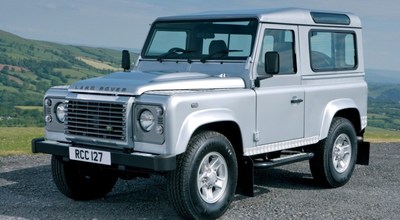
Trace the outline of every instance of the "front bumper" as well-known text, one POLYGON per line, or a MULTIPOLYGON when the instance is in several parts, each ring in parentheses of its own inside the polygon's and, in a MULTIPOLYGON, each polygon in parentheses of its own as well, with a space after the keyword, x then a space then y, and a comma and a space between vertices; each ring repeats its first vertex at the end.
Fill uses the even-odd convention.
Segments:
MULTIPOLYGON (((118 150, 108 149, 111 154, 111 164, 113 165, 124 166, 132 168, 136 168, 149 170, 158 172, 169 171, 176 169, 176 155, 158 155, 139 153, 140 152, 126 153, 118 150)), ((55 155, 64 157, 69 159, 69 148, 71 145, 67 143, 61 143, 57 142, 45 141, 44 138, 37 138, 32 140, 32 153, 43 153, 55 155)), ((85 148, 95 150, 100 150, 104 151, 104 149, 83 145, 73 145, 76 147, 85 148)))

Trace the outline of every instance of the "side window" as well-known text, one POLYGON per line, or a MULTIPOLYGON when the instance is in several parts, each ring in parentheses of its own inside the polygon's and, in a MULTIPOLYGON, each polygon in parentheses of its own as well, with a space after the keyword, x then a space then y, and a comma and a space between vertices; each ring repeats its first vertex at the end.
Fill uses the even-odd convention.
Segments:
POLYGON ((274 51, 279 53, 280 60, 280 64, 279 73, 296 73, 295 59, 294 46, 294 32, 291 30, 267 29, 264 32, 264 34, 258 63, 257 72, 260 73, 265 73, 264 65, 265 59, 265 53, 274 51))
POLYGON ((311 66, 314 71, 346 70, 351 69, 355 69, 357 64, 357 59, 355 38, 355 34, 350 32, 341 32, 319 31, 310 31, 310 54, 311 66))

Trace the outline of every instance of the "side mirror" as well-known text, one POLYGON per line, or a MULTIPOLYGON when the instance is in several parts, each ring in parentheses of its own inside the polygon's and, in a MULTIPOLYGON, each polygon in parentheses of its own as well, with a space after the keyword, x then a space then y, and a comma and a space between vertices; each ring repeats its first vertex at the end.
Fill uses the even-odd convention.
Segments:
POLYGON ((258 76, 255 80, 255 87, 260 87, 260 81, 266 79, 271 78, 273 74, 275 74, 279 73, 280 60, 279 59, 279 53, 274 51, 272 52, 266 52, 265 54, 265 58, 264 67, 266 75, 260 76, 258 76))
POLYGON ((266 52, 265 57, 265 72, 268 74, 275 74, 279 73, 279 68, 280 64, 279 53, 274 51, 272 52, 266 52))
POLYGON ((128 71, 130 68, 130 55, 128 50, 123 50, 122 53, 122 68, 125 70, 123 71, 128 71))

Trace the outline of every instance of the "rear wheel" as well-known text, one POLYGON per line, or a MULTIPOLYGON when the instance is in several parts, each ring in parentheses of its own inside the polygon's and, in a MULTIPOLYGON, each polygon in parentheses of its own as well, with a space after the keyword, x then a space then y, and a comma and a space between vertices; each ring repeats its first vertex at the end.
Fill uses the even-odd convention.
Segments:
POLYGON ((237 167, 236 156, 233 148, 228 139, 220 133, 209 131, 205 131, 193 137, 190 142, 186 151, 183 155, 178 156, 177 169, 168 174, 168 196, 180 216, 189 219, 214 219, 223 215, 229 206, 234 196, 237 180, 237 167))
POLYGON ((118 178, 117 174, 109 170, 105 170, 101 165, 92 164, 83 162, 69 161, 70 162, 63 161, 62 157, 55 156, 53 154, 51 162, 53 179, 58 189, 66 196, 75 200, 90 200, 104 197, 114 186, 118 178))
POLYGON ((310 160, 310 169, 315 180, 322 185, 330 187, 340 187, 347 183, 351 177, 356 163, 357 153, 357 144, 356 133, 354 128, 350 121, 344 118, 339 117, 333 119, 327 138, 321 142, 315 151, 315 157, 310 160))

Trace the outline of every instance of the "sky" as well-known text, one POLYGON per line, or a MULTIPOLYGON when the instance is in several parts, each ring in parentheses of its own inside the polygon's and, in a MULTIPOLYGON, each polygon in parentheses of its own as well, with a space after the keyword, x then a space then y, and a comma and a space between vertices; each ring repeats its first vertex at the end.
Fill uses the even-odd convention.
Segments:
POLYGON ((0 0, 0 29, 17 35, 23 38, 61 43, 72 45, 84 45, 100 47, 125 48, 141 49, 151 24, 157 17, 192 13, 204 11, 253 9, 268 8, 297 7, 305 8, 352 12, 360 17, 363 25, 363 39, 365 68, 400 71, 400 0, 336 0, 332 1, 312 0, 282 0, 276 1, 266 0, 126 0, 0 0))

